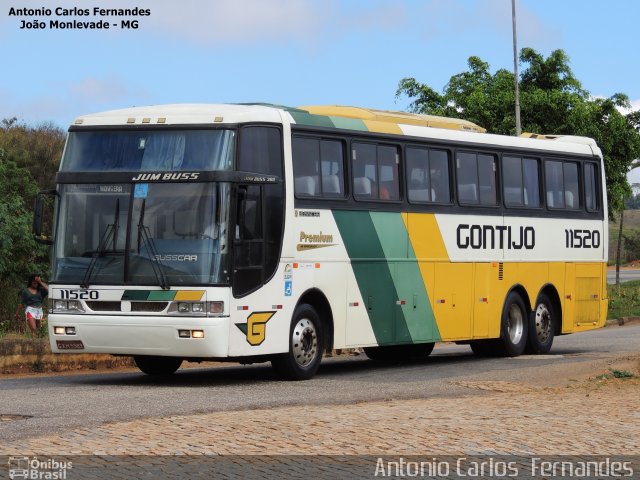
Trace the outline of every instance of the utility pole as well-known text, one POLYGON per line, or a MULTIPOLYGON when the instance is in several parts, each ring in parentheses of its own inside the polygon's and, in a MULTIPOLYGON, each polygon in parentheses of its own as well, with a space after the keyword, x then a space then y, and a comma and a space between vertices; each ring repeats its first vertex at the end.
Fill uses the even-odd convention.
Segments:
POLYGON ((511 0, 512 6, 512 18, 513 40, 514 73, 515 95, 515 110, 516 132, 516 136, 520 136, 521 132, 520 104, 519 97, 518 62, 517 40, 516 21, 516 9, 515 0, 511 0))

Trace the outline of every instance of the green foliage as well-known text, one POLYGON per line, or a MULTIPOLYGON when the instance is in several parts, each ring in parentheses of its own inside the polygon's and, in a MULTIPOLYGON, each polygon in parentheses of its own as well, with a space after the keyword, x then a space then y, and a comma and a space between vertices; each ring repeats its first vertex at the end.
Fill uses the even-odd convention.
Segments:
POLYGON ((640 231, 633 229, 624 229, 622 234, 623 240, 624 250, 621 261, 623 264, 631 262, 640 259, 640 231))
POLYGON ((633 378, 635 375, 633 373, 626 370, 610 369, 609 369, 613 377, 616 378, 620 379, 633 378))
POLYGON ((636 210, 640 209, 640 195, 635 195, 625 199, 625 210, 636 210))
POLYGON ((610 319, 618 319, 623 317, 636 316, 640 316, 640 281, 631 281, 616 285, 608 285, 609 303, 609 308, 607 317, 610 319))
MULTIPOLYGON (((628 96, 617 93, 606 99, 592 99, 570 69, 568 56, 561 50, 554 51, 546 59, 532 48, 523 48, 520 54, 520 62, 526 66, 520 76, 520 98, 522 125, 524 131, 544 133, 585 136, 595 139, 604 155, 610 213, 614 213, 623 207, 623 199, 630 195, 626 174, 632 165, 632 160, 640 158, 640 111, 624 115, 617 108, 630 108, 628 96)), ((413 112, 447 116, 466 119, 485 127, 489 133, 515 135, 515 101, 513 72, 502 69, 491 75, 489 64, 474 56, 468 59, 468 70, 451 77, 442 94, 412 78, 404 78, 399 83, 396 96, 406 96, 412 100, 409 109, 413 112)))
POLYGON ((50 125, 44 125, 34 128, 19 124, 16 118, 0 120, 0 293, 0 330, 15 329, 20 325, 12 324, 19 300, 18 294, 24 286, 29 273, 41 272, 47 279, 49 267, 49 248, 33 241, 31 231, 33 202, 38 189, 51 188, 64 140, 64 132, 50 125))

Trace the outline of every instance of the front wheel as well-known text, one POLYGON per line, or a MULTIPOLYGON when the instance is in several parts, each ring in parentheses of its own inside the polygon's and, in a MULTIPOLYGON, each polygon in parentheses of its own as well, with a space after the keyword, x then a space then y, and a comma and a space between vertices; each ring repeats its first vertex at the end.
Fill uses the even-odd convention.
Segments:
POLYGON ((553 344, 556 322, 558 321, 553 304, 547 295, 543 293, 539 295, 532 317, 529 322, 529 328, 527 346, 527 351, 536 354, 545 354, 549 352, 553 344))
POLYGON ((521 355, 524 351, 527 341, 529 328, 527 310, 521 296, 515 292, 510 292, 504 303, 501 324, 501 336, 497 343, 497 352, 505 356, 515 357, 521 355))
POLYGON ((148 375, 159 376, 167 376, 173 374, 181 365, 183 361, 181 358, 173 357, 151 356, 134 356, 134 361, 137 367, 144 373, 148 375))
POLYGON ((291 323, 288 352, 274 356, 271 361, 273 368, 281 378, 289 380, 306 380, 312 378, 319 369, 323 351, 323 341, 321 323, 318 315, 314 308, 307 304, 301 304, 296 308, 291 323))

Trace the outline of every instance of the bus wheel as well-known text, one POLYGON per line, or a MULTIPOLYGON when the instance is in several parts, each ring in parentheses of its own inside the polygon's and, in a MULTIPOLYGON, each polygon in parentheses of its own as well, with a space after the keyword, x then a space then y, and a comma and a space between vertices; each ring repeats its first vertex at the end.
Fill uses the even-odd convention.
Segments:
POLYGON ((434 348, 435 343, 426 343, 402 345, 397 345, 370 347, 364 347, 364 351, 368 358, 375 361, 390 363, 395 362, 413 362, 425 360, 430 355, 434 348))
POLYGON ((134 356, 134 361, 137 367, 144 373, 148 375, 161 376, 165 376, 173 374, 181 365, 183 361, 181 358, 173 357, 151 356, 134 356))
POLYGON ((517 292, 512 292, 507 296, 503 308, 501 324, 501 336, 496 346, 498 347, 497 352, 505 356, 515 357, 523 353, 527 342, 528 326, 528 319, 527 310, 521 297, 517 292))
POLYGON ((323 350, 321 323, 318 315, 314 308, 307 304, 301 304, 295 309, 290 330, 289 352, 274 356, 271 361, 273 368, 281 378, 289 380, 304 380, 312 378, 318 370, 321 362, 323 350))
POLYGON ((557 318, 551 301, 547 295, 543 293, 539 295, 534 312, 530 319, 527 346, 527 351, 536 354, 540 353, 545 354, 549 352, 553 343, 557 318))

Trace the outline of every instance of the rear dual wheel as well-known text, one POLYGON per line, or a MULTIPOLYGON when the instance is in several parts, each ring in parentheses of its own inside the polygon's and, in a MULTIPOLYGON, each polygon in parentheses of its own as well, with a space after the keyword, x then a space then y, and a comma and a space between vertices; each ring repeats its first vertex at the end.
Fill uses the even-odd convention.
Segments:
POLYGON ((511 292, 507 297, 503 309, 501 327, 501 336, 497 344, 498 352, 505 356, 515 357, 521 355, 524 351, 526 346, 529 329, 529 316, 522 297, 517 292, 511 292))
POLYGON ((537 300, 535 308, 529 323, 528 341, 526 349, 527 353, 540 354, 545 354, 549 352, 553 344, 556 327, 558 320, 554 305, 546 294, 541 293, 537 300))
POLYGON ((508 295, 504 303, 501 320, 500 338, 493 340, 478 340, 470 342, 471 348, 475 355, 480 357, 495 356, 506 356, 513 357, 518 356, 523 353, 527 344, 527 339, 530 328, 528 311, 522 298, 519 293, 511 291, 508 295))
POLYGON ((554 305, 547 294, 541 293, 538 298, 533 312, 529 315, 521 296, 516 292, 511 292, 507 297, 503 309, 501 328, 501 337, 496 340, 479 340, 470 342, 471 348, 476 356, 490 356, 494 355, 517 356, 524 352, 532 354, 545 354, 550 351, 559 319, 554 305))

